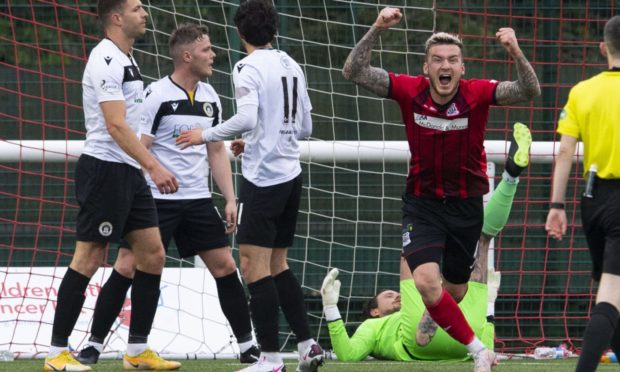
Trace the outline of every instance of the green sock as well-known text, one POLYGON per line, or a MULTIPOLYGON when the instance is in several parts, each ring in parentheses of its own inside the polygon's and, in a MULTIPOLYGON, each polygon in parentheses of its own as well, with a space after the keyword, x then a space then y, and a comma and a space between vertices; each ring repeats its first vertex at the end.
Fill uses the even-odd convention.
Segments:
POLYGON ((503 229, 508 219, 517 187, 518 182, 509 182, 503 179, 502 180, 493 192, 492 196, 484 210, 484 224, 482 230, 483 233, 489 236, 494 237, 503 229))

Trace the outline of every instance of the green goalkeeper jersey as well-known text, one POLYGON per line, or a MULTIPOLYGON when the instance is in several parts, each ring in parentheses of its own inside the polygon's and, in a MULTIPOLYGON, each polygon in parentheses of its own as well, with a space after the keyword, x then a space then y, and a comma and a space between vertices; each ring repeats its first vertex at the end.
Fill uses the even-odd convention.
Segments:
MULTIPOLYGON (((451 360, 468 358, 466 347, 450 337, 444 330, 438 329, 436 334, 427 346, 421 347, 415 344, 415 332, 419 321, 425 309, 421 297, 414 286, 413 279, 401 281, 401 311, 384 317, 365 320, 350 338, 342 320, 338 320, 327 323, 333 348, 339 360, 348 361, 359 361, 371 356, 380 359, 403 361, 410 361, 415 359, 430 360, 451 360)), ((493 349, 494 326, 486 321, 487 295, 487 285, 470 281, 468 292, 459 305, 471 327, 486 346, 493 349)))

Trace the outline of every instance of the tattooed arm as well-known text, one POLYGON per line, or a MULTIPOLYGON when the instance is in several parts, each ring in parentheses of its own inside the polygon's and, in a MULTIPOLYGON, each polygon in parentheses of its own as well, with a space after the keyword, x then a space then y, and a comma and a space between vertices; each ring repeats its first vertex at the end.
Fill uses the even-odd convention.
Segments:
POLYGON ((528 101, 541 94, 539 83, 534 70, 519 47, 514 31, 510 28, 501 28, 496 35, 498 39, 511 56, 516 64, 518 77, 517 81, 505 81, 498 84, 496 91, 496 101, 498 105, 507 105, 522 101, 528 101))
POLYGON ((350 80, 359 85, 382 97, 387 97, 389 90, 389 85, 390 81, 388 73, 383 69, 370 66, 370 60, 372 49, 375 44, 380 33, 385 30, 398 23, 402 17, 399 9, 395 8, 384 8, 371 28, 367 33, 353 49, 347 58, 343 70, 343 75, 345 79, 350 80))

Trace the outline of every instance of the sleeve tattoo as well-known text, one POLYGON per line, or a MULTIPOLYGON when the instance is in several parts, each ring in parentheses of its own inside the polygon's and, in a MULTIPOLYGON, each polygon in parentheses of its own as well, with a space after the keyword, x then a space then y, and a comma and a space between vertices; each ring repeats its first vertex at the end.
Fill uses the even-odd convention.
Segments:
POLYGON ((537 77, 533 68, 526 58, 522 55, 515 59, 518 77, 517 81, 506 81, 499 83, 496 92, 496 101, 498 105, 507 105, 532 99, 541 94, 539 83, 537 77))
POLYGON ((383 69, 370 66, 370 60, 373 47, 381 30, 373 26, 352 50, 346 60, 343 70, 343 75, 347 80, 351 80, 355 83, 382 97, 387 97, 390 83, 388 73, 383 69))

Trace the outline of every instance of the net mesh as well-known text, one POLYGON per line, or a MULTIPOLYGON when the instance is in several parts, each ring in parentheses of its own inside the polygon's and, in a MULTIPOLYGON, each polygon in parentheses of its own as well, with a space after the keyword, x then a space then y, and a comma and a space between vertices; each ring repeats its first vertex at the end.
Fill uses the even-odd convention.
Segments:
MULTIPOLYGON (((81 104, 81 77, 88 53, 100 38, 93 1, 8 1, 0 6, 0 94, 0 142, 17 153, 0 161, 0 276, 5 283, 20 280, 22 288, 43 278, 60 280, 73 252, 76 208, 73 192, 74 157, 68 148, 43 153, 43 161, 26 161, 21 155, 29 148, 19 140, 83 140, 84 132, 81 104)), ((487 140, 509 140, 513 121, 529 123, 535 141, 554 141, 557 116, 573 84, 606 68, 598 49, 604 22, 618 11, 615 0, 518 1, 514 0, 483 1, 403 0, 389 2, 403 10, 405 18, 397 27, 383 34, 373 53, 372 64, 392 71, 415 75, 421 72, 425 39, 434 31, 459 32, 465 44, 466 77, 516 80, 515 66, 493 36, 499 27, 514 27, 525 56, 532 62, 541 82, 542 96, 530 103, 491 109, 487 140)), ((329 343, 318 290, 328 267, 340 267, 342 284, 340 306, 345 322, 354 327, 359 320, 360 304, 382 288, 397 288, 400 247, 400 197, 405 183, 407 151, 398 161, 333 158, 303 162, 305 185, 295 244, 290 253, 290 265, 304 287, 314 334, 325 346, 329 343)), ((521 351, 537 345, 565 342, 578 347, 592 301, 589 257, 581 228, 577 197, 581 191, 580 164, 572 169, 568 192, 569 237, 559 242, 547 240, 544 227, 550 191, 551 160, 541 158, 523 174, 508 225, 495 242, 495 267, 502 272, 502 284, 496 305, 497 345, 503 351, 521 351)), ((314 131, 312 141, 350 146, 354 151, 367 152, 365 141, 404 141, 404 129, 397 104, 381 99, 343 79, 340 70, 351 48, 365 34, 385 2, 367 1, 285 0, 276 3, 281 20, 275 46, 288 52, 305 70, 313 107, 314 131)), ((243 55, 232 19, 238 2, 159 1, 144 0, 150 16, 148 35, 136 42, 134 54, 148 83, 171 72, 167 43, 170 32, 183 22, 208 24, 216 53, 215 70, 210 82, 221 96, 225 118, 234 114, 230 70, 243 55)), ((55 295, 24 293, 13 299, 7 284, 0 285, 0 328, 0 349, 46 351, 52 322, 38 310, 25 310, 29 300, 52 307, 55 295), (21 335, 16 320, 34 325, 34 334, 21 335)), ((200 324, 201 329, 212 327, 217 306, 204 306, 181 324, 200 324)), ((87 303, 83 323, 77 325, 77 348, 84 339, 92 306, 87 303)), ((193 263, 178 260, 173 247, 167 265, 172 268, 193 267, 193 263)), ((195 289, 178 279, 166 279, 181 295, 195 289)), ((203 346, 197 336, 194 351, 216 353, 227 346, 203 346)), ((283 348, 294 348, 294 339, 282 323, 283 348)), ((175 333, 162 332, 165 346, 185 332, 181 325, 175 333)), ((170 305, 175 317, 188 311, 185 307, 170 305)), ((105 258, 110 265, 117 254, 113 247, 105 258)), ((235 178, 239 179, 239 163, 234 163, 235 178)))

